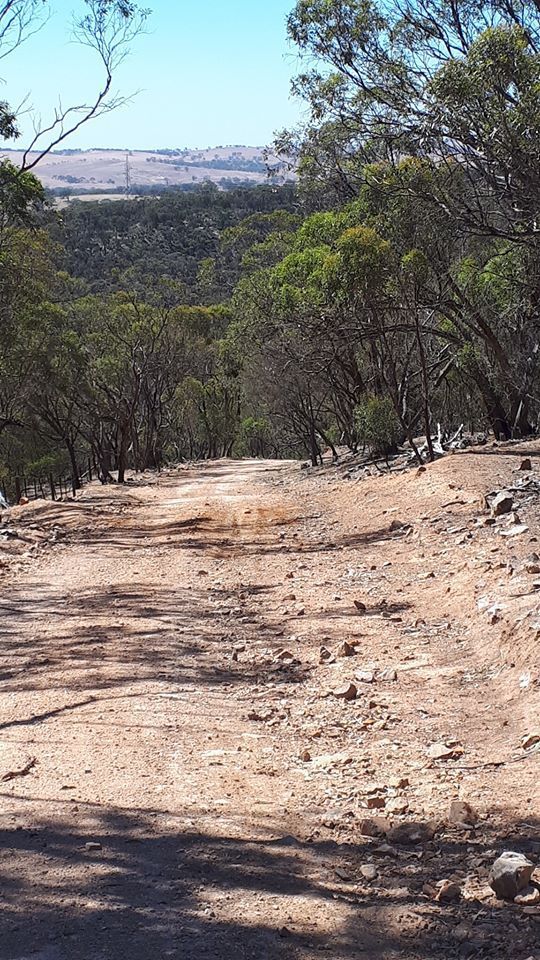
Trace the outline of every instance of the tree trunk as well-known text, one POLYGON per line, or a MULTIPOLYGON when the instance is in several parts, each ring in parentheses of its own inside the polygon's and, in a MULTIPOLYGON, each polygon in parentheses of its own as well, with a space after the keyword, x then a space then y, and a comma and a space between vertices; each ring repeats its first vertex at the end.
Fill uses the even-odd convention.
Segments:
POLYGON ((430 408, 429 405, 429 377, 427 369, 426 356, 421 334, 418 313, 416 310, 415 317, 416 334, 420 361, 422 380, 423 402, 423 414, 426 439, 430 462, 434 462, 435 458, 431 434, 430 408))
POLYGON ((529 436, 534 433, 534 429, 529 420, 528 413, 529 403, 527 398, 522 397, 514 401, 511 417, 511 421, 513 428, 512 432, 514 437, 524 437, 529 436))
POLYGON ((503 439, 507 440, 512 438, 512 430, 501 400, 487 377, 478 363, 475 363, 471 370, 472 376, 480 392, 486 411, 490 425, 497 440, 503 439))
POLYGON ((125 473, 127 466, 128 453, 130 436, 129 427, 120 428, 120 440, 117 457, 118 483, 125 484, 125 473))
POLYGON ((319 433, 322 439, 327 445, 332 452, 333 460, 336 461, 338 460, 338 454, 334 444, 323 431, 319 427, 319 433))
POLYGON ((74 446, 71 440, 68 439, 65 441, 70 461, 72 473, 72 487, 74 492, 82 486, 80 479, 74 446))
POLYGON ((312 465, 315 467, 319 465, 319 461, 322 460, 319 447, 317 442, 315 426, 311 422, 309 430, 309 445, 311 461, 312 465))

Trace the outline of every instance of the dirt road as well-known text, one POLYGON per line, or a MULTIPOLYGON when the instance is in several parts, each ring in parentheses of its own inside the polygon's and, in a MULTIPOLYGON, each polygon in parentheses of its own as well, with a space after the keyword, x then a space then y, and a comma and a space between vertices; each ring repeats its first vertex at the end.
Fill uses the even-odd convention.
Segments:
POLYGON ((269 462, 213 463, 121 489, 88 488, 75 504, 43 504, 19 510, 20 528, 52 530, 54 541, 5 580, 0 603, 0 784, 2 819, 0 858, 1 957, 10 960, 137 960, 341 958, 538 957, 540 911, 496 902, 487 885, 488 867, 499 850, 510 845, 536 858, 540 854, 538 756, 524 756, 519 740, 538 723, 538 657, 535 631, 529 631, 535 590, 517 562, 533 550, 538 511, 534 503, 523 509, 530 531, 519 539, 504 538, 479 520, 483 491, 514 476, 516 454, 452 457, 422 475, 348 483, 331 474, 304 479, 296 466, 269 462), (419 830, 421 837, 365 836, 374 817, 419 830), (474 826, 446 822, 451 799, 469 801, 479 818, 474 826), (447 878, 459 882, 460 900, 438 900, 439 883, 447 878), (334 694, 353 680, 359 693, 350 703, 334 694))

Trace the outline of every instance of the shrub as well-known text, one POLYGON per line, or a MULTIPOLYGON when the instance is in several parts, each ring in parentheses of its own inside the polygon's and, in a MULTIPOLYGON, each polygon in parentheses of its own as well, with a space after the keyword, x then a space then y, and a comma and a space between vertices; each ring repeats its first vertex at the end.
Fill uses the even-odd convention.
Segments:
POLYGON ((367 396, 355 409, 355 423, 359 442, 369 447, 374 456, 386 456, 395 451, 402 431, 390 397, 367 396))

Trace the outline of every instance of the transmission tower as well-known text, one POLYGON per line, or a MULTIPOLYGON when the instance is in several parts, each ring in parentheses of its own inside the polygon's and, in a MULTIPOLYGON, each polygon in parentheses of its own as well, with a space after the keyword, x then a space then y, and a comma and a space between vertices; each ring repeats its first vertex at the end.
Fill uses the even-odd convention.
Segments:
POLYGON ((131 176, 130 161, 129 152, 126 152, 125 159, 125 195, 127 199, 131 194, 131 176))

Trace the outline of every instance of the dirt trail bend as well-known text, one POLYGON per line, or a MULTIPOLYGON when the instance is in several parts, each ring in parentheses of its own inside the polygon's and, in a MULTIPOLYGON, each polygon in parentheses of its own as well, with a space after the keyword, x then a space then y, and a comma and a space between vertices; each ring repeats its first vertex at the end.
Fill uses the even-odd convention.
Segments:
POLYGON ((486 885, 487 867, 500 846, 512 842, 533 855, 538 832, 538 764, 534 759, 507 765, 537 712, 539 687, 518 680, 538 666, 522 620, 523 652, 509 652, 509 634, 531 592, 512 593, 505 570, 517 548, 476 522, 483 489, 515 469, 511 455, 488 465, 457 457, 432 469, 427 477, 370 481, 350 487, 332 477, 302 480, 296 465, 270 462, 221 462, 170 472, 156 481, 115 489, 88 488, 75 504, 40 504, 20 512, 20 524, 54 529, 56 544, 32 559, 3 588, 0 603, 1 957, 10 960, 157 960, 162 957, 257 958, 419 958, 483 956, 487 946, 518 960, 530 957, 540 934, 539 915, 496 903, 486 885), (445 820, 450 800, 460 797, 474 804, 480 820, 474 829, 443 827, 411 846, 362 835, 361 820, 380 814, 395 826, 445 820), (462 885, 459 903, 437 901, 437 883, 450 876, 462 885), (487 622, 479 599, 505 593, 498 616, 487 622), (457 754, 447 762, 432 758, 430 746, 455 742, 457 754), (359 691, 355 702, 341 701, 331 692, 354 679, 359 691), (352 656, 338 655, 345 639, 352 656), (321 646, 331 655, 320 664, 321 646))

